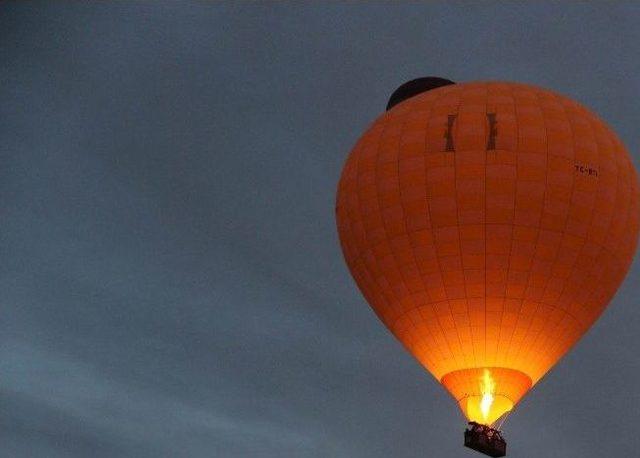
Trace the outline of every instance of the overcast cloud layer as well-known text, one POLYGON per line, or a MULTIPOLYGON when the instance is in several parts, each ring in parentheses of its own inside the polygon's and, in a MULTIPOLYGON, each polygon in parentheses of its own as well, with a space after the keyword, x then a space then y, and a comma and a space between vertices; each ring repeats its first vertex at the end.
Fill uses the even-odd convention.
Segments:
MULTIPOLYGON (((426 5, 297 4, 140 2, 4 3, 0 5, 0 394, 0 456, 9 458, 146 457, 472 457, 461 445, 464 420, 447 393, 402 348, 375 317, 352 282, 340 253, 333 217, 335 188, 345 156, 360 134, 383 109, 391 92, 406 79, 433 74, 459 81, 499 79, 533 83, 562 92, 593 108, 616 129, 640 166, 638 124, 640 117, 640 3, 443 3, 426 5)), ((637 262, 610 308, 580 344, 524 400, 505 426, 511 457, 632 457, 640 448, 640 346, 639 271, 637 262)))

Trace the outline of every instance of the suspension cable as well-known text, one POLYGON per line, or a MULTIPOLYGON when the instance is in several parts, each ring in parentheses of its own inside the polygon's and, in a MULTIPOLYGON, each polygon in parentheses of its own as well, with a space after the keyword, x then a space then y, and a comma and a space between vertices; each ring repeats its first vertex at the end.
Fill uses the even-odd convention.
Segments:
POLYGON ((509 415, 513 409, 512 409, 508 411, 502 416, 502 420, 499 425, 496 429, 498 429, 500 432, 502 429, 502 427, 509 415))

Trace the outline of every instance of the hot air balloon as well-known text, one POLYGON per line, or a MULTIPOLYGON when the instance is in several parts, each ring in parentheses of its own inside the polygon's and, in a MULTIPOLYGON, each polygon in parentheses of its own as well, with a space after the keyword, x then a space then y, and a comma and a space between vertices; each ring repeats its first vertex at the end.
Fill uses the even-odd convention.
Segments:
POLYGON ((450 393, 471 425, 465 434, 465 444, 492 456, 504 456, 506 446, 496 425, 594 323, 614 295, 628 271, 636 249, 639 226, 639 195, 636 171, 622 142, 605 122, 579 103, 549 90, 531 85, 507 82, 454 83, 446 79, 429 77, 406 82, 391 95, 386 111, 374 121, 349 154, 339 182, 336 204, 337 227, 345 260, 356 283, 375 313, 400 342, 450 393))

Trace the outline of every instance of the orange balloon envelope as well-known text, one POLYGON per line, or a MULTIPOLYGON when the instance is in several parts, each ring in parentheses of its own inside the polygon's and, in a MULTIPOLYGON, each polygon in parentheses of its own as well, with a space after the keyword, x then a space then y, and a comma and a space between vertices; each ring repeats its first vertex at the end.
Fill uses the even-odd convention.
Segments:
POLYGON ((389 110, 380 116, 355 145, 344 166, 337 194, 337 225, 344 256, 356 283, 379 318, 430 373, 449 391, 469 420, 489 425, 511 409, 595 322, 618 288, 630 266, 636 248, 639 225, 639 196, 636 172, 622 142, 604 122, 582 105, 551 91, 530 85, 500 82, 475 82, 459 84, 439 83, 426 92, 406 88, 392 97, 389 110))

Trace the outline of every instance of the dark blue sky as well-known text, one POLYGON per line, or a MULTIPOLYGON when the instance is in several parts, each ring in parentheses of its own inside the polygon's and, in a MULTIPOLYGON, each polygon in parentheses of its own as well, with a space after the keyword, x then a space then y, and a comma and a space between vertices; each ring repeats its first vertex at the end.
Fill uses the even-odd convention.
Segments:
MULTIPOLYGON (((2 310, 0 329, 0 456, 9 458, 108 457, 473 457, 461 444, 464 421, 453 400, 394 340, 362 299, 342 260, 333 217, 335 189, 345 156, 368 124, 383 111, 388 96, 400 83, 418 76, 437 75, 459 81, 496 78, 537 84, 571 96, 599 113, 620 135, 639 166, 640 3, 634 1, 599 3, 440 2, 427 5, 359 4, 120 2, 9 2, 0 4, 0 302, 2 310)), ((608 311, 571 353, 527 396, 505 426, 511 457, 631 457, 640 449, 640 352, 637 262, 608 311)))

